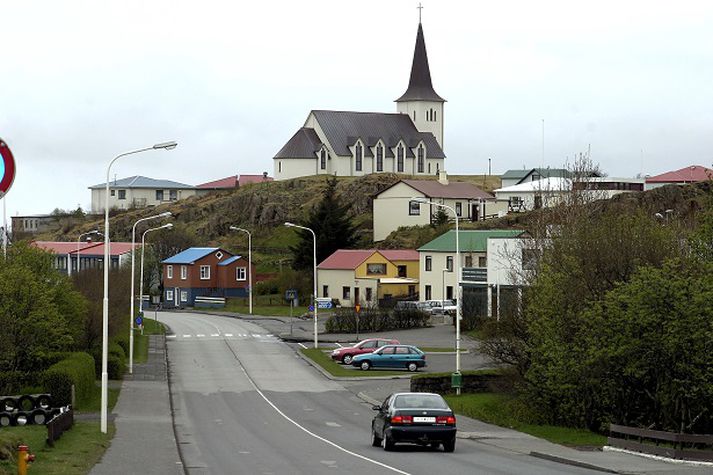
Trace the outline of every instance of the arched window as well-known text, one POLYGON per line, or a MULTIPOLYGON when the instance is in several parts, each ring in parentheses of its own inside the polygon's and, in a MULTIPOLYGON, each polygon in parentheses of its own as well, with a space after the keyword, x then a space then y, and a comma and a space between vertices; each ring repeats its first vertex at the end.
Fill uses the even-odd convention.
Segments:
POLYGON ((378 143, 376 150, 376 171, 380 171, 379 172, 383 171, 383 160, 384 150, 382 145, 378 143))
POLYGON ((320 168, 323 170, 327 169, 326 168, 327 154, 328 155, 327 151, 323 148, 320 153, 320 168))
POLYGON ((425 151, 423 146, 422 144, 418 146, 417 153, 417 165, 418 173, 424 173, 425 155, 425 151))
POLYGON ((355 147, 355 170, 358 171, 362 171, 362 170, 363 148, 360 142, 357 142, 356 146, 355 147))
POLYGON ((437 112, 435 109, 433 112, 433 121, 436 121, 437 119, 437 115, 436 117, 437 112))
POLYGON ((397 148, 397 172, 401 172, 400 173, 404 172, 404 153, 405 151, 403 145, 399 144, 397 148))

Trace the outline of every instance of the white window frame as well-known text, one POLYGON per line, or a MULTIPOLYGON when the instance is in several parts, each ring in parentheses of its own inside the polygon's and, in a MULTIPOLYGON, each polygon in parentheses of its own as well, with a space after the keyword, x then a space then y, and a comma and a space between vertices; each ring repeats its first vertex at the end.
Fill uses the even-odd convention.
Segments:
POLYGON ((247 279, 247 274, 246 267, 236 267, 236 281, 246 281, 247 279))
POLYGON ((200 280, 209 280, 210 278, 210 266, 208 265, 201 265, 200 268, 200 280))
POLYGON ((180 301, 183 302, 187 302, 188 300, 188 293, 189 292, 181 290, 183 291, 180 291, 180 301))
POLYGON ((173 278, 173 266, 171 265, 167 265, 166 271, 168 280, 173 278))
POLYGON ((174 298, 173 290, 167 289, 166 292, 166 301, 171 302, 173 302, 174 298))
POLYGON ((185 265, 181 265, 181 278, 182 280, 186 280, 187 278, 187 266, 185 265))
POLYGON ((425 272, 429 272, 432 271, 432 256, 425 256, 424 261, 424 270, 425 272))

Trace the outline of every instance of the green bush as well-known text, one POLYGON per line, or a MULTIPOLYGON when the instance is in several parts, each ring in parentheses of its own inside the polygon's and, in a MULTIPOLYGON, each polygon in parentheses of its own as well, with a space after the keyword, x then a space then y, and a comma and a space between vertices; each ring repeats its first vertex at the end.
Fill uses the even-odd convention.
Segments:
POLYGON ((125 356, 128 356, 129 352, 129 339, 128 335, 122 335, 120 336, 116 336, 111 340, 114 342, 119 345, 122 349, 125 356))
POLYGON ((117 380, 122 378, 126 370, 126 365, 125 358, 119 356, 115 353, 110 353, 108 357, 107 364, 107 370, 109 379, 117 380))
POLYGON ((0 395, 16 395, 22 393, 24 388, 30 386, 34 386, 38 384, 37 373, 14 371, 7 371, 5 372, 0 372, 0 395))
POLYGON ((71 386, 75 386, 76 399, 78 404, 89 399, 94 391, 96 375, 94 369, 94 360, 91 355, 81 352, 70 353, 68 357, 58 362, 45 371, 43 377, 43 381, 44 391, 52 394, 55 404, 60 405, 71 404, 71 386))
MULTIPOLYGON (((358 321, 359 331, 364 332, 373 332, 403 329, 418 328, 428 326, 429 317, 428 314, 417 309, 410 309, 392 310, 373 308, 365 308, 360 312, 358 321)), ((326 321, 326 331, 332 333, 356 333, 357 327, 356 312, 351 308, 342 308, 336 310, 334 314, 326 321)))

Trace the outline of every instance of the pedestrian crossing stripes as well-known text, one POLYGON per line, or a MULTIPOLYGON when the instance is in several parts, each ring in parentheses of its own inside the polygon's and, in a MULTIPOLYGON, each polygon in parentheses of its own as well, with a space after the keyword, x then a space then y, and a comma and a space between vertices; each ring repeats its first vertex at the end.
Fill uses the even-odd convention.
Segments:
POLYGON ((202 333, 194 334, 167 334, 166 338, 170 340, 193 340, 197 339, 204 340, 221 340, 225 339, 238 340, 254 340, 266 342, 270 342, 279 341, 279 338, 272 334, 240 333, 222 333, 224 334, 216 333, 206 334, 202 333))

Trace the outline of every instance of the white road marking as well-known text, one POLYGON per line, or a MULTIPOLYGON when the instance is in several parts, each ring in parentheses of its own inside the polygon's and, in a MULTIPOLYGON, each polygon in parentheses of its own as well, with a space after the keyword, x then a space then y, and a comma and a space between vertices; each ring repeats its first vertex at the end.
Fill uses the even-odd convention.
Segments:
POLYGON ((185 337, 183 338, 189 338, 193 335, 185 334, 181 336, 185 337))
POLYGON ((231 333, 225 333, 224 336, 229 337, 233 337, 233 334, 231 333))
POLYGON ((265 395, 257 386, 244 367, 237 356, 228 344, 230 350, 234 355, 239 364, 243 372, 252 386, 265 402, 271 406, 277 413, 307 434, 343 452, 355 457, 400 474, 405 475, 411 475, 411 474, 386 464, 349 450, 335 443, 312 432, 288 416, 271 401, 265 395))
POLYGON ((299 346, 304 349, 308 349, 307 348, 304 344, 300 343, 298 343, 299 346))
POLYGON ((342 348, 342 345, 340 343, 336 342, 335 343, 335 344, 337 347, 342 348))
POLYGON ((267 334, 266 337, 271 338, 275 336, 271 334, 267 334))
POLYGON ((217 333, 213 333, 212 335, 211 333, 211 337, 217 337, 221 336, 217 333))
POLYGON ((174 334, 170 335, 166 335, 166 338, 176 338, 176 335, 174 334))
POLYGON ((198 334, 195 336, 200 337, 205 337, 205 335, 203 334, 198 334))
POLYGON ((326 425, 330 427, 336 427, 334 428, 342 427, 341 425, 335 422, 328 422, 330 421, 326 422, 326 425))
POLYGON ((257 334, 252 334, 251 336, 254 338, 262 338, 263 335, 257 334))

